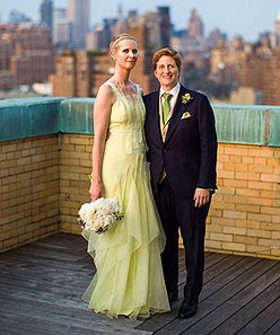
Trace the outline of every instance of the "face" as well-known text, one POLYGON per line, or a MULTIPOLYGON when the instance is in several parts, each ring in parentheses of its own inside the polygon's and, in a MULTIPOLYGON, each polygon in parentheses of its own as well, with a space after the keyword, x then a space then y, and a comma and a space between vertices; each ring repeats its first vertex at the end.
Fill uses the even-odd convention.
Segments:
POLYGON ((117 65, 126 69, 132 69, 135 65, 137 61, 138 55, 138 51, 137 44, 135 41, 131 40, 124 40, 119 43, 119 44, 116 49, 112 52, 113 59, 115 60, 116 65, 117 65))
POLYGON ((176 85, 179 79, 179 74, 180 74, 174 59, 170 56, 163 55, 159 60, 157 63, 156 69, 154 72, 154 74, 158 80, 160 84, 164 90, 168 91, 174 88, 176 85))

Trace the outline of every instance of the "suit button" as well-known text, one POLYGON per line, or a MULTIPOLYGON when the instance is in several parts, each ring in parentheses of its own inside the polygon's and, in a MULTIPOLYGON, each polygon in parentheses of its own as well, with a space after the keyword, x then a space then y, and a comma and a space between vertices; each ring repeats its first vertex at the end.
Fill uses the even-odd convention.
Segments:
POLYGON ((163 152, 166 153, 167 151, 167 149, 163 149, 163 152))

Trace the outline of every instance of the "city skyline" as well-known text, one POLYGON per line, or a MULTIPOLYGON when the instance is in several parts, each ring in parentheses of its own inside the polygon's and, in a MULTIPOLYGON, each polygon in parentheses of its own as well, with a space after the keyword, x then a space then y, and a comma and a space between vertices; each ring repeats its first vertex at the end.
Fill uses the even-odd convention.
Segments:
MULTIPOLYGON (((163 0, 155 0, 143 1, 136 4, 130 0, 114 0, 97 2, 91 0, 91 25, 101 22, 104 17, 116 17, 119 4, 121 4, 124 16, 126 16, 128 11, 133 9, 137 9, 140 15, 148 11, 153 11, 159 6, 170 6, 171 20, 176 29, 185 29, 191 13, 191 9, 197 9, 205 25, 206 34, 217 27, 229 36, 238 35, 244 36, 246 40, 253 42, 256 41, 260 33, 267 31, 272 31, 275 20, 280 10, 280 5, 279 0, 267 0, 266 2, 251 0, 216 0, 212 2, 205 0, 173 0, 171 6, 169 1, 163 0)), ((39 18, 39 6, 43 0, 9 0, 9 2, 0 0, 0 7, 1 21, 7 22, 9 14, 13 9, 19 10, 38 22, 39 18)), ((54 7, 67 7, 67 0, 53 0, 54 7)))

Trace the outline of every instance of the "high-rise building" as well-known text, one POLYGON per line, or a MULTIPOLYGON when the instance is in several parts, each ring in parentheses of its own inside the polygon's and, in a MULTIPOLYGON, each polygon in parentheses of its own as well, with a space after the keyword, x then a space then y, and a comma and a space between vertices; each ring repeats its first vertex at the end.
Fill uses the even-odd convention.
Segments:
MULTIPOLYGON (((107 50, 104 52, 77 50, 68 50, 56 58, 56 74, 51 76, 51 81, 53 85, 53 96, 70 96, 85 97, 96 96, 99 86, 113 75, 114 69, 114 65, 112 59, 107 50)), ((152 55, 154 50, 149 43, 147 47, 146 41, 148 40, 148 30, 143 16, 140 20, 127 20, 126 32, 136 37, 138 41, 140 57, 135 68, 131 74, 131 80, 141 85, 145 93, 151 92, 157 88, 157 82, 154 77, 152 66, 152 55)))
POLYGON ((161 47, 165 47, 170 46, 171 28, 170 14, 170 10, 169 7, 163 6, 157 8, 157 13, 160 29, 160 41, 161 47))
POLYGON ((114 27, 116 26, 117 20, 118 19, 112 19, 104 18, 102 24, 96 24, 93 29, 93 30, 88 33, 86 39, 86 49, 88 50, 103 51, 103 52, 108 50, 110 42, 113 36, 114 27))
POLYGON ((58 34, 58 27, 59 23, 63 20, 65 21, 66 16, 67 12, 65 8, 55 8, 53 11, 53 27, 52 34, 54 45, 59 44, 60 40, 58 34))
POLYGON ((6 35, 4 35, 6 31, 5 25, 1 26, 3 27, 0 26, 0 90, 10 89, 14 84, 14 78, 13 74, 10 69, 10 59, 12 54, 6 35))
POLYGON ((152 45, 150 38, 151 36, 151 30, 146 15, 142 15, 139 19, 135 20, 131 19, 127 21, 126 28, 126 32, 136 37, 138 42, 139 54, 139 58, 137 63, 135 67, 131 73, 131 79, 140 85, 145 93, 148 93, 154 90, 158 87, 158 83, 153 74, 152 59, 153 52, 155 51, 155 45, 152 45))
MULTIPOLYGON (((8 25, 4 28, 0 30, 0 51, 1 66, 2 70, 11 72, 13 79, 13 84, 18 85, 31 85, 35 82, 43 82, 48 80, 48 76, 54 71, 54 50, 51 39, 51 32, 48 28, 42 27, 35 27, 30 24, 26 24, 22 25, 8 25)), ((6 79, 10 81, 10 75, 4 73, 6 79)))
POLYGON ((41 3, 40 7, 41 23, 47 26, 48 28, 52 30, 53 28, 53 1, 51 0, 45 0, 41 3))
POLYGON ((117 20, 115 24, 112 28, 112 36, 116 36, 120 34, 125 32, 125 21, 123 17, 123 12, 122 7, 120 4, 118 7, 117 20))
POLYGON ((249 52, 246 53, 243 58, 238 67, 238 75, 239 83, 241 86, 254 88, 255 90, 260 91, 263 95, 263 104, 268 105, 280 105, 280 47, 279 45, 276 49, 262 48, 254 48, 249 52))
POLYGON ((197 10, 193 9, 191 13, 191 16, 188 23, 188 38, 191 39, 198 39, 203 38, 204 34, 204 25, 202 20, 197 10))
POLYGON ((20 23, 31 22, 31 18, 27 16, 23 13, 19 11, 15 10, 13 10, 10 12, 9 19, 9 23, 12 24, 16 24, 20 23))
POLYGON ((160 22, 158 19, 158 13, 156 12, 147 12, 143 15, 142 15, 140 19, 145 27, 146 32, 142 44, 143 42, 143 48, 147 51, 152 52, 163 47, 162 37, 162 33, 161 29, 160 22))
POLYGON ((280 45, 280 13, 279 13, 274 23, 273 32, 272 31, 271 38, 272 46, 275 47, 278 45, 280 45))
POLYGON ((65 50, 62 55, 58 56, 56 62, 56 73, 50 77, 53 87, 53 95, 56 96, 83 97, 91 97, 96 96, 99 87, 103 83, 113 74, 113 61, 107 53, 102 53, 90 52, 82 50, 65 50))
POLYGON ((68 0, 67 17, 69 21, 73 23, 73 47, 76 49, 84 49, 86 42, 86 34, 88 33, 89 29, 90 2, 90 0, 68 0))

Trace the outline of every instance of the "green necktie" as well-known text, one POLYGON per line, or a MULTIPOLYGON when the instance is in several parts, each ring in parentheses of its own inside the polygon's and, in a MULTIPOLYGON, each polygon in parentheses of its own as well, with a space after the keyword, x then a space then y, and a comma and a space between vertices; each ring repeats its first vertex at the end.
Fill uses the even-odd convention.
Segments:
POLYGON ((165 124, 168 118, 168 116, 170 112, 170 101, 173 95, 169 93, 164 93, 163 96, 164 99, 162 108, 163 110, 162 109, 163 123, 165 124))

